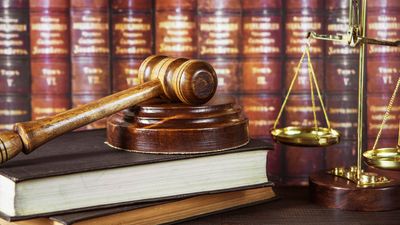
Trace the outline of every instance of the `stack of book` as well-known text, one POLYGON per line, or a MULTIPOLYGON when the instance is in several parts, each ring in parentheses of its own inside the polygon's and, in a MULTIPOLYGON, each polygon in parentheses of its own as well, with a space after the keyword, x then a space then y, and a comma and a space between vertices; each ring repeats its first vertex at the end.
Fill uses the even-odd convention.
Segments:
POLYGON ((0 224, 44 224, 154 224, 169 223, 179 221, 267 201, 274 199, 275 195, 266 175, 266 161, 267 151, 273 146, 253 139, 245 146, 235 149, 215 153, 170 155, 131 153, 113 149, 104 144, 106 134, 105 130, 96 130, 70 133, 50 142, 30 155, 21 155, 0 167, 0 224))

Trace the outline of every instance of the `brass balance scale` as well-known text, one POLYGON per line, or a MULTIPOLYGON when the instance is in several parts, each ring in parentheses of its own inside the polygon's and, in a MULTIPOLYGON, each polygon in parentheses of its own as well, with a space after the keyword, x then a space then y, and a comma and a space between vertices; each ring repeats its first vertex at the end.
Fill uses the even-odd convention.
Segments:
MULTIPOLYGON (((400 126, 399 130, 399 141, 398 146, 387 148, 377 148, 378 142, 385 124, 388 118, 400 85, 400 77, 390 100, 373 147, 363 153, 363 109, 365 65, 365 54, 366 44, 393 46, 400 46, 400 41, 376 40, 365 36, 367 0, 362 0, 361 7, 358 0, 349 0, 349 26, 346 34, 338 35, 323 35, 312 32, 307 33, 307 39, 315 39, 341 42, 353 47, 360 47, 359 65, 358 115, 357 138, 357 165, 349 168, 335 168, 329 171, 311 176, 310 181, 311 199, 315 202, 331 208, 337 208, 350 210, 373 211, 380 211, 400 208, 400 182, 374 173, 365 172, 362 168, 362 155, 366 163, 374 167, 387 170, 400 170, 400 126)), ((309 45, 304 48, 304 52, 296 69, 294 76, 272 130, 271 135, 275 141, 282 144, 307 147, 324 147, 340 143, 340 133, 331 127, 325 108, 311 61, 309 45), (291 92, 294 83, 297 78, 300 67, 306 57, 307 57, 312 108, 314 116, 314 127, 297 127, 293 126, 281 128, 277 128, 281 116, 291 92), (314 92, 314 88, 316 89, 320 104, 325 117, 326 127, 320 127, 317 122, 314 92)))

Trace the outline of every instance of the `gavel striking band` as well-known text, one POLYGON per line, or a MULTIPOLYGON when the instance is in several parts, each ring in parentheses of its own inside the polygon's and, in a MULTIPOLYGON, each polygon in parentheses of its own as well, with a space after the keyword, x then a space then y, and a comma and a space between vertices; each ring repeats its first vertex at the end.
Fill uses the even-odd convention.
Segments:
POLYGON ((8 131, 0 133, 0 163, 4 163, 15 156, 22 151, 26 154, 31 152, 41 145, 60 135, 105 117, 149 99, 159 96, 164 96, 172 100, 194 105, 205 103, 211 99, 215 92, 217 87, 217 78, 214 69, 207 62, 196 60, 190 60, 182 58, 172 58, 157 55, 151 56, 144 60, 139 69, 139 78, 142 84, 138 86, 116 93, 98 100, 53 116, 34 121, 18 123, 14 125, 14 131, 8 131))

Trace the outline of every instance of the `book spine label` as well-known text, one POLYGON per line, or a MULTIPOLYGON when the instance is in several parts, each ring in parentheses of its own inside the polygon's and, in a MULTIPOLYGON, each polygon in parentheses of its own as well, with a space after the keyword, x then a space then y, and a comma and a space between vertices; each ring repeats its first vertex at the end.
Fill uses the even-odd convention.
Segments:
MULTIPOLYGON (((375 138, 378 133, 380 127, 390 99, 392 93, 385 93, 383 94, 367 94, 367 133, 369 138, 375 138)), ((393 105, 394 106, 391 111, 391 116, 388 117, 382 132, 382 138, 390 138, 397 137, 399 132, 400 111, 400 107, 398 107, 399 101, 397 98, 393 105)))
POLYGON ((70 93, 70 76, 69 78, 70 70, 70 64, 68 58, 61 59, 53 58, 31 58, 31 69, 32 79, 31 83, 32 89, 32 94, 47 95, 66 95, 70 93))
POLYGON ((242 60, 242 79, 241 92, 247 94, 256 93, 254 94, 272 93, 272 94, 281 92, 282 84, 281 73, 282 75, 282 59, 270 58, 267 59, 263 58, 250 58, 242 60))
MULTIPOLYGON (((292 93, 310 93, 310 81, 308 63, 308 61, 305 57, 298 72, 297 78, 292 88, 292 93)), ((294 58, 292 59, 287 59, 285 65, 286 69, 285 80, 285 90, 288 90, 296 72, 297 67, 299 62, 299 58, 294 58)), ((322 92, 324 87, 323 83, 324 67, 324 63, 323 59, 319 58, 312 58, 312 63, 314 70, 314 72, 317 78, 320 91, 322 92)), ((313 81, 314 94, 317 94, 315 85, 313 81)))
POLYGON ((220 11, 218 13, 210 13, 199 10, 199 58, 215 58, 219 57, 230 58, 235 58, 239 57, 240 52, 239 47, 239 43, 241 20, 241 16, 240 11, 236 12, 220 11))
POLYGON ((0 95, 21 95, 27 96, 30 94, 29 69, 29 59, 9 57, 0 57, 0 95))
MULTIPOLYGON (((156 15, 156 54, 169 55, 167 56, 180 57, 195 58, 197 54, 197 35, 196 10, 184 10, 180 11, 163 9, 158 5, 156 15)), ((156 4, 157 4, 161 1, 157 1, 156 4)))
MULTIPOLYGON (((396 9, 390 8, 381 8, 373 9, 368 12, 367 23, 367 37, 373 37, 377 39, 388 40, 398 40, 400 33, 400 13, 399 15, 400 8, 396 9)), ((393 57, 400 57, 400 48, 380 45, 367 45, 367 56, 379 56, 381 55, 393 57)))
POLYGON ((397 82, 398 76, 400 69, 400 58, 395 58, 388 56, 384 56, 380 57, 374 57, 368 58, 367 69, 367 93, 384 93, 391 94, 394 90, 397 82))
POLYGON ((72 82, 72 91, 74 95, 91 94, 108 94, 110 90, 109 83, 110 85, 109 76, 109 70, 110 72, 109 63, 109 59, 106 57, 72 57, 72 75, 73 73, 72 82))
MULTIPOLYGON (((0 8, 0 31, 2 34, 0 37, 0 56, 6 56, 27 58, 29 55, 29 38, 28 25, 29 21, 28 10, 28 4, 23 7, 19 8, 0 8)), ((4 3, 7 1, 3 0, 0 2, 4 3)))
POLYGON ((143 60, 131 59, 113 59, 113 91, 115 92, 120 91, 136 86, 140 84, 138 76, 138 69, 142 61, 143 60))
MULTIPOLYGON (((327 22, 326 29, 328 34, 346 34, 347 32, 349 20, 348 15, 348 9, 346 8, 336 10, 328 8, 327 13, 327 22)), ((359 48, 350 47, 346 44, 340 42, 330 41, 325 41, 326 52, 326 56, 329 57, 342 56, 346 56, 358 58, 359 52, 359 48)), ((348 1, 345 1, 347 5, 348 5, 348 1)))
POLYGON ((207 62, 209 62, 213 67, 218 75, 218 82, 217 93, 230 94, 234 94, 238 92, 240 83, 239 80, 238 76, 239 70, 239 61, 236 59, 228 59, 221 58, 217 59, 208 59, 207 62))
POLYGON ((240 99, 243 106, 243 110, 245 114, 249 120, 249 128, 250 136, 256 138, 266 138, 269 131, 273 126, 279 111, 281 102, 281 95, 243 95, 240 99))
POLYGON ((32 118, 36 119, 40 119, 43 118, 63 112, 70 108, 70 98, 69 96, 59 95, 32 95, 31 101, 32 109, 32 118))
MULTIPOLYGON (((286 126, 314 127, 315 125, 313 113, 312 100, 310 94, 298 94, 296 95, 291 95, 287 102, 287 104, 284 111, 286 120, 285 122, 286 126)), ((320 126, 324 125, 325 127, 325 122, 324 118, 322 114, 322 109, 319 103, 318 97, 314 95, 315 103, 316 101, 315 108, 317 119, 317 125, 320 126)))
POLYGON ((73 57, 80 56, 99 56, 108 57, 110 52, 109 47, 109 20, 108 11, 97 11, 94 9, 88 8, 87 10, 83 10, 72 8, 71 11, 71 49, 73 57))
POLYGON ((331 127, 337 130, 341 133, 341 139, 344 140, 357 140, 357 117, 358 113, 357 108, 358 104, 357 103, 358 101, 356 93, 352 94, 331 94, 326 97, 326 101, 328 117, 330 121, 331 127))
POLYGON ((242 51, 244 58, 251 57, 258 57, 273 56, 280 57, 282 54, 282 15, 275 15, 266 11, 247 11, 245 8, 243 14, 242 37, 242 51))
POLYGON ((12 95, 4 96, 6 95, 0 95, 0 130, 12 130, 15 123, 30 120, 30 110, 29 97, 24 96, 12 95))
POLYGON ((147 14, 142 14, 131 12, 116 14, 114 13, 112 17, 112 51, 113 57, 138 58, 144 58, 152 54, 153 45, 152 26, 152 16, 149 10, 147 14))
POLYGON ((332 58, 325 58, 326 62, 325 64, 326 70, 324 78, 325 79, 326 89, 327 93, 352 93, 356 94, 358 89, 358 57, 347 57, 349 56, 338 57, 340 56, 332 58))
POLYGON ((30 15, 30 26, 31 48, 31 57, 35 58, 42 57, 63 57, 67 58, 69 55, 69 28, 68 23, 69 19, 67 9, 61 11, 57 11, 54 9, 39 9, 31 8, 30 15))
MULTIPOLYGON (((323 33, 323 16, 317 11, 312 11, 308 8, 302 8, 305 10, 299 11, 287 11, 285 28, 286 34, 286 38, 285 42, 286 48, 286 56, 292 57, 299 58, 303 52, 303 48, 307 45, 308 41, 306 37, 307 33, 312 31, 320 34, 323 33)), ((310 54, 315 57, 320 57, 324 55, 323 46, 325 42, 311 38, 310 43, 310 54)), ((307 3, 311 1, 294 1, 296 2, 307 3)))

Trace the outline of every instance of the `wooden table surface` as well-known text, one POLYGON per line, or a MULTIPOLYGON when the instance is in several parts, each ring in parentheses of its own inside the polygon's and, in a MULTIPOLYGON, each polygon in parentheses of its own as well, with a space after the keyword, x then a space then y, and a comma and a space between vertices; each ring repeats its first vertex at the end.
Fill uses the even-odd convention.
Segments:
POLYGON ((256 225, 260 224, 283 225, 292 224, 301 225, 335 225, 339 224, 358 225, 400 225, 400 210, 381 212, 365 212, 343 211, 335 209, 329 209, 311 203, 308 199, 308 188, 302 187, 290 188, 274 188, 280 197, 278 200, 263 204, 236 210, 220 214, 213 215, 192 220, 181 223, 178 225, 256 225))

